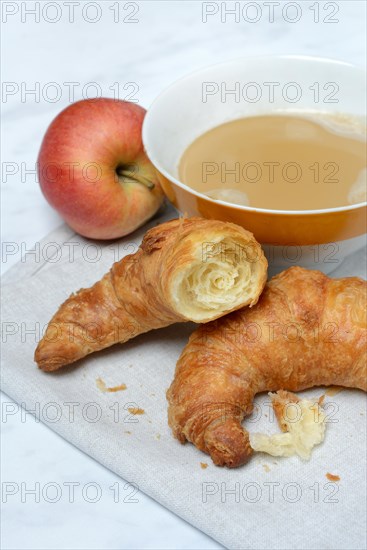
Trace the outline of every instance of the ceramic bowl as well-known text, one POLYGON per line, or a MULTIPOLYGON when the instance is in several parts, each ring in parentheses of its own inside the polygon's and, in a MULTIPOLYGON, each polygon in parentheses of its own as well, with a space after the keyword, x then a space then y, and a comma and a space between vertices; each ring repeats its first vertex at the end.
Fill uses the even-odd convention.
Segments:
POLYGON ((336 268, 347 255, 360 248, 366 243, 367 202, 329 209, 289 211, 241 206, 212 199, 186 185, 179 180, 178 169, 179 160, 186 148, 201 134, 225 122, 244 117, 280 113, 299 114, 306 112, 349 115, 363 122, 366 116, 366 98, 365 72, 360 68, 337 60, 296 56, 260 56, 239 59, 211 66, 195 72, 177 81, 160 94, 149 109, 143 124, 143 142, 148 155, 158 172, 161 184, 168 198, 180 212, 189 215, 234 222, 251 231, 262 245, 267 255, 272 274, 295 264, 328 272, 336 268))

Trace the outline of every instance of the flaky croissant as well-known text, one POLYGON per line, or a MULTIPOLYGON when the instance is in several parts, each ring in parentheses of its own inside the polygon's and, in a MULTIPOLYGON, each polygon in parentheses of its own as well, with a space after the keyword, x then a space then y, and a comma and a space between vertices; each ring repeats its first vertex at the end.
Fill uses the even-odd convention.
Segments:
POLYGON ((180 218, 157 226, 147 232, 137 253, 127 256, 113 265, 110 271, 91 288, 80 290, 64 302, 49 323, 46 333, 35 351, 35 360, 41 369, 51 371, 78 360, 91 353, 118 343, 123 343, 139 334, 180 321, 206 322, 246 305, 253 306, 257 301, 266 282, 267 262, 261 248, 251 233, 234 224, 198 218, 180 218))
POLYGON ((167 394, 169 405, 168 417, 174 436, 183 443, 187 440, 195 444, 198 449, 210 454, 215 464, 236 467, 245 463, 252 454, 248 433, 241 425, 242 418, 252 412, 254 395, 266 391, 286 390, 297 391, 315 386, 333 384, 367 390, 366 357, 367 336, 366 301, 367 285, 364 280, 357 278, 332 279, 320 272, 293 267, 274 277, 266 286, 257 305, 251 309, 243 309, 200 327, 191 336, 178 361, 174 380, 167 394))

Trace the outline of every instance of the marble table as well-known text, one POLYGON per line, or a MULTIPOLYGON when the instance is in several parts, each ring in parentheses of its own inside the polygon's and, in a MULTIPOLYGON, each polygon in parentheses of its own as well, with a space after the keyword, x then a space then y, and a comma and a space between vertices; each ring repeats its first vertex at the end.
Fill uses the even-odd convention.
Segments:
MULTIPOLYGON (((71 101, 99 95, 134 99, 147 108, 160 91, 174 80, 199 67, 237 57, 262 53, 299 54, 338 58, 361 66, 365 64, 365 1, 311 2, 259 2, 144 1, 130 2, 103 1, 89 2, 2 1, 3 75, 2 101, 3 121, 2 170, 2 249, 2 273, 12 266, 46 234, 61 224, 62 220, 48 205, 40 192, 34 170, 41 139, 52 118, 71 101)), ((115 502, 112 486, 125 482, 79 451, 29 415, 24 415, 14 406, 14 414, 2 416, 2 481, 13 482, 19 491, 2 503, 2 545, 4 549, 66 549, 115 549, 142 548, 213 549, 221 546, 140 492, 135 503, 115 502), (39 483, 41 488, 50 481, 57 484, 78 483, 73 503, 65 489, 60 500, 53 504, 26 492, 39 483), (102 498, 94 504, 83 497, 83 488, 89 483, 99 483, 102 498)), ((3 413, 13 406, 10 398, 2 395, 3 413)))

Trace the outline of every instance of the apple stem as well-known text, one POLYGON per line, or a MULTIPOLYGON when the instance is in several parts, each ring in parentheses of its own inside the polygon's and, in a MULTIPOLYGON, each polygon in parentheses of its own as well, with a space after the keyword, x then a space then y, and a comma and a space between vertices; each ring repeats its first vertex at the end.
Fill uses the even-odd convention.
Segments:
POLYGON ((132 171, 125 169, 117 169, 117 173, 119 177, 124 177, 135 180, 136 181, 144 185, 149 189, 152 190, 155 186, 155 184, 143 176, 140 175, 133 171, 132 171))

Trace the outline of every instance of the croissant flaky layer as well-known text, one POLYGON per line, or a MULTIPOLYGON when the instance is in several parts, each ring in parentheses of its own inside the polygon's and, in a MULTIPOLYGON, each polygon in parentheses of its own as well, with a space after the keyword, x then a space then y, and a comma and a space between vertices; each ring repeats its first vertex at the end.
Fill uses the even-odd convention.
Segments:
POLYGON ((266 282, 267 262, 260 246, 251 233, 234 224, 199 218, 180 218, 157 226, 147 232, 137 253, 126 257, 114 264, 109 272, 91 288, 81 289, 65 301, 51 320, 45 335, 35 351, 35 360, 43 370, 51 371, 78 360, 93 352, 130 339, 139 334, 180 321, 206 322, 246 305, 252 306, 257 302, 266 282))
POLYGON ((367 352, 366 307, 367 285, 364 280, 357 278, 332 279, 320 272, 293 267, 274 277, 266 286, 257 305, 251 309, 242 309, 198 328, 192 335, 177 364, 174 380, 167 394, 169 405, 168 417, 174 436, 182 442, 189 441, 202 451, 210 454, 215 464, 236 467, 245 463, 252 454, 248 433, 241 425, 244 416, 251 413, 255 394, 266 391, 288 390, 297 391, 319 385, 336 385, 367 390, 366 356, 367 352))

